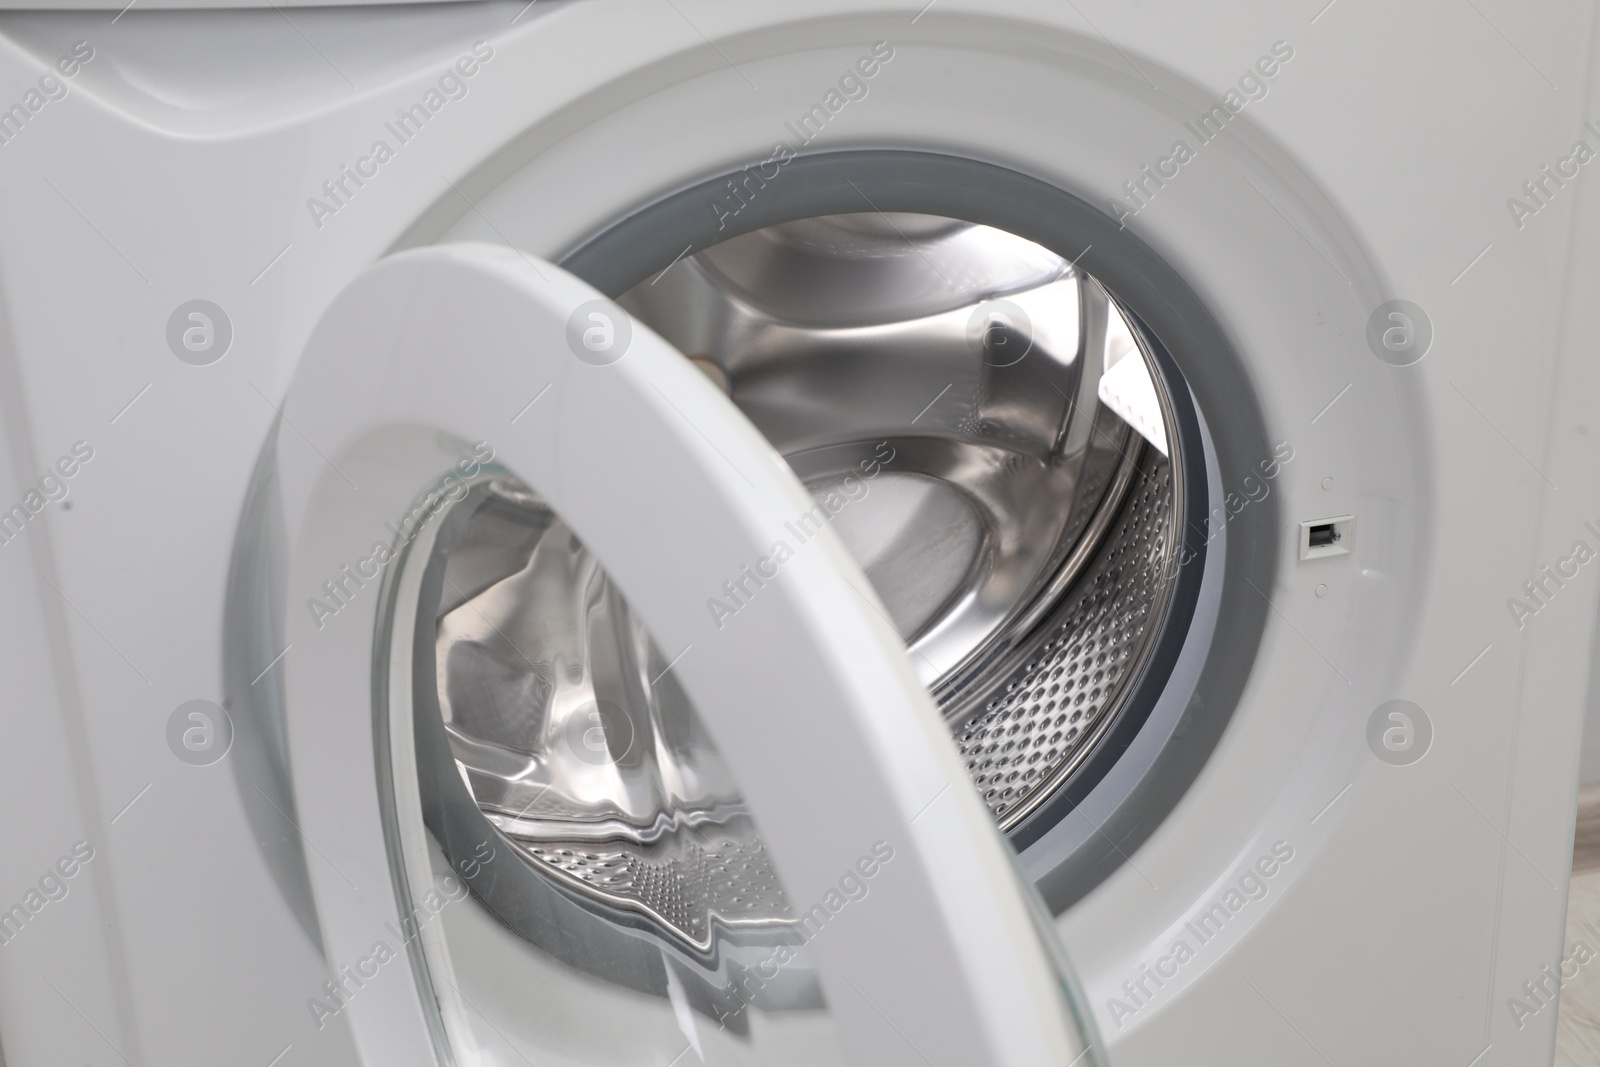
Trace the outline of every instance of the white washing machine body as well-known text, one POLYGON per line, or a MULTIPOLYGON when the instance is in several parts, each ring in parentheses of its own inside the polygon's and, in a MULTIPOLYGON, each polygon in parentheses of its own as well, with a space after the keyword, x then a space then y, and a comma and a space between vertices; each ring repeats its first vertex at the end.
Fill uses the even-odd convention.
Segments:
MULTIPOLYGON (((23 508, 1 549, 11 721, 0 901, 24 909, 0 948, 0 1035, 9 1062, 109 1061, 436 1062, 421 977, 371 984, 326 1018, 310 1006, 381 918, 398 916, 371 715, 381 597, 354 595, 336 646, 297 605, 350 560, 343 531, 427 488, 423 468, 480 440, 573 517, 667 646, 694 642, 665 605, 679 573, 708 574, 755 546, 746 534, 804 500, 749 427, 642 326, 638 352, 603 378, 558 347, 561 299, 621 290, 676 260, 667 238, 833 209, 852 174, 871 210, 927 210, 938 195, 891 191, 936 155, 1018 175, 1094 209, 1051 238, 1107 286, 1148 287, 1151 329, 1171 344, 1211 435, 1206 563, 1231 577, 1194 608, 1202 624, 1170 669, 1178 684, 1115 768, 1020 853, 1078 973, 1087 1039, 1110 1061, 1544 1063, 1551 1057, 1579 736, 1600 542, 1600 461, 1593 427, 1597 215, 1586 164, 1600 148, 1593 11, 1576 4, 1400 12, 1349 1, 1297 12, 987 4, 678 6, 584 1, 349 8, 5 11, 0 24, 0 230, 2 503, 23 508), (654 530, 590 487, 607 469, 668 459, 733 533, 701 545, 681 517, 654 530), (511 387, 481 388, 417 354, 472 329, 498 339, 537 312, 548 337, 511 387), (254 585, 246 532, 265 461, 281 481, 289 591, 254 585), (230 755, 205 767, 183 757, 183 706, 201 699, 238 718, 230 755), (1238 373, 1218 378, 1171 337, 1191 303, 1205 310, 1238 373), (266 648, 236 615, 255 596, 290 605, 281 646, 266 648), (257 737, 245 712, 267 686, 282 709, 281 735, 257 737), (353 518, 339 494, 358 468, 388 487, 353 518), (1316 552, 1308 528, 1339 522, 1346 553, 1316 552), (566 385, 540 400, 539 361, 561 358, 566 385), (1255 464, 1275 460, 1266 496, 1238 482, 1255 464), (674 398, 709 432, 670 430, 674 398), (564 454, 549 442, 559 426, 590 445, 564 454), (825 196, 813 159, 837 171, 825 196)), ((812 665, 842 697, 833 742, 859 774, 801 782, 781 732, 741 736, 724 659, 683 669, 800 893, 825 889, 847 798, 905 834, 907 916, 818 961, 847 1048, 906 1059, 874 1008, 834 993, 871 980, 996 1063, 1076 1048, 1043 941, 975 794, 921 811, 962 770, 870 602, 840 592, 859 572, 831 541, 805 586, 751 634, 770 661, 812 665), (963 982, 918 980, 914 954, 876 972, 865 957, 912 936, 920 900, 929 953, 960 961, 963 982)), ((1032 207, 976 177, 951 211, 999 223, 1032 207)), ((487 375, 488 339, 461 366, 487 375)))

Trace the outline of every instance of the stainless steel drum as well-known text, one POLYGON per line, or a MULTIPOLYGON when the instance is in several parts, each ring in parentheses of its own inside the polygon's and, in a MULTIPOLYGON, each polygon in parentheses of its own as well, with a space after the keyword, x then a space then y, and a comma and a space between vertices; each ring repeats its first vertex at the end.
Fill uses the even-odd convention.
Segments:
MULTIPOLYGON (((1182 487, 1174 475, 1170 398, 1133 321, 1102 285, 1051 251, 1001 230, 928 215, 869 213, 815 217, 756 230, 704 249, 622 295, 618 304, 683 350, 754 422, 811 491, 816 505, 779 534, 770 571, 740 576, 707 603, 715 619, 734 617, 820 528, 831 525, 857 559, 941 708, 977 788, 1002 828, 1013 829, 1060 790, 1102 741, 1141 674, 1170 604, 1182 487)), ((688 958, 714 960, 727 944, 785 939, 794 917, 737 787, 662 655, 599 564, 556 514, 507 473, 489 470, 446 517, 424 565, 436 569, 435 597, 415 619, 417 648, 432 650, 418 704, 419 750, 452 796, 463 786, 472 806, 545 884, 626 926, 649 928, 688 958)), ((556 935, 504 902, 488 902, 502 919, 543 945, 556 935)))

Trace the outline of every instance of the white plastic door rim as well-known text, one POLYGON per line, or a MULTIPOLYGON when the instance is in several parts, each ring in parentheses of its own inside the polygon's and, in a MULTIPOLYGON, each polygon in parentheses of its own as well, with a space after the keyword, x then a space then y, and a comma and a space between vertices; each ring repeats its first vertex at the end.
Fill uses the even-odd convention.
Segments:
MULTIPOLYGON (((556 267, 499 247, 457 244, 401 254, 371 267, 334 301, 314 333, 286 398, 275 452, 291 544, 285 614, 297 655, 286 671, 286 716, 296 798, 306 834, 341 859, 338 866, 312 864, 312 886, 330 967, 362 957, 399 915, 375 772, 373 652, 383 641, 376 583, 348 583, 351 566, 368 575, 392 529, 461 458, 485 451, 549 502, 599 559, 663 648, 738 777, 791 897, 801 909, 837 894, 837 882, 878 842, 894 850, 860 903, 839 910, 811 946, 842 1043, 853 1062, 1029 1065, 1072 1062, 1085 1049, 1049 947, 1041 938, 1010 855, 967 781, 942 724, 864 578, 830 531, 807 543, 734 621, 720 627, 704 604, 726 579, 768 552, 783 523, 812 505, 802 487, 756 431, 679 353, 639 325, 615 362, 576 356, 568 322, 579 318, 578 345, 600 294, 556 267), (337 612, 316 609, 330 583, 348 591, 337 612)), ((423 1005, 434 993, 420 974, 368 984, 346 1007, 365 1063, 435 1063, 423 1005)))

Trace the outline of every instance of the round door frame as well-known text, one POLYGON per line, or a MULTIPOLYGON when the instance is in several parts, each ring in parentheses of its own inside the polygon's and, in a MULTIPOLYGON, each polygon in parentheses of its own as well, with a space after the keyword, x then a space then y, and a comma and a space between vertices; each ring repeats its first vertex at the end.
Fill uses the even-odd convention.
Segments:
POLYGON ((1278 565, 1277 500, 1270 495, 1221 531, 1207 519, 1220 484, 1234 484, 1274 451, 1248 375, 1223 329, 1190 284, 1137 236, 1102 211, 1057 186, 1005 167, 965 157, 906 149, 864 149, 796 155, 734 215, 715 208, 752 168, 717 174, 642 206, 578 245, 561 260, 564 267, 614 297, 687 255, 746 232, 811 216, 860 211, 909 212, 946 216, 1002 229, 1045 246, 1102 282, 1130 313, 1170 398, 1179 444, 1183 523, 1177 583, 1158 644, 1111 727, 1087 760, 1046 804, 1010 833, 1025 868, 1054 912, 1062 912, 1106 878, 1153 833, 1198 775, 1226 727, 1251 672, 1271 606, 1256 590, 1270 587, 1278 565), (1092 795, 1104 821, 1066 818, 1092 795), (1217 631, 1229 634, 1227 645, 1212 644, 1217 631))

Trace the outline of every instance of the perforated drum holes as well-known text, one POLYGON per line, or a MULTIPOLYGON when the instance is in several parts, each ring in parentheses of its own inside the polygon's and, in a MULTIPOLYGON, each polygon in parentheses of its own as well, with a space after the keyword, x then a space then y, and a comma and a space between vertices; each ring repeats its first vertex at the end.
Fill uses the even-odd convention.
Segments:
POLYGON ((1102 549, 1094 569, 1080 582, 1066 609, 1025 663, 957 735, 957 745, 978 792, 1004 828, 1013 825, 1046 798, 1062 778, 1087 755, 1107 713, 1113 709, 1130 667, 1134 667, 1164 586, 1172 488, 1168 464, 1150 463, 1142 484, 1102 549))
POLYGON ((749 833, 710 823, 699 825, 686 834, 668 835, 644 847, 631 842, 517 841, 521 851, 550 874, 588 890, 616 905, 646 912, 692 945, 709 945, 714 919, 787 922, 794 912, 761 840, 749 833))

